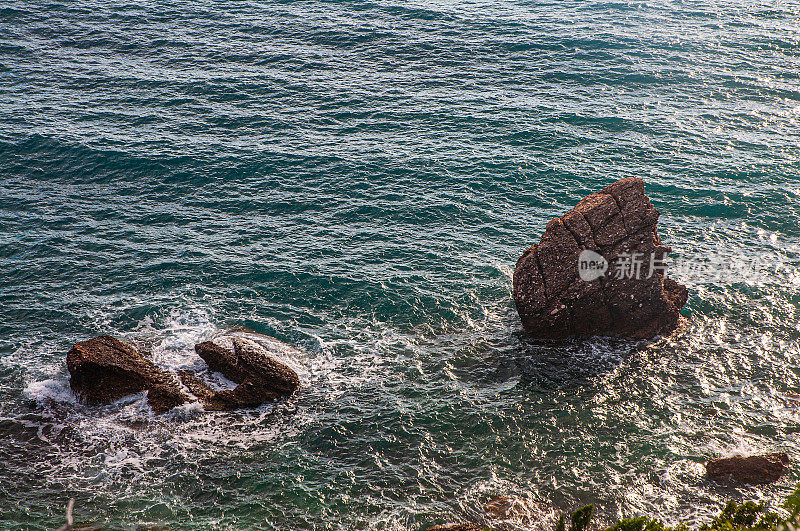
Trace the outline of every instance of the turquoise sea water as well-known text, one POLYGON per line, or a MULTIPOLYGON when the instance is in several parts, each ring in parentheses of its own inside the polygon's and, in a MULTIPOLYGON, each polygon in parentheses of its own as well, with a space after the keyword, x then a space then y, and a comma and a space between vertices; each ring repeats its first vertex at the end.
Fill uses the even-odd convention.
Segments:
POLYGON ((542 529, 558 512, 595 502, 603 519, 657 512, 667 521, 704 522, 727 499, 757 498, 775 502, 791 490, 800 472, 768 487, 724 487, 704 480, 703 460, 737 452, 785 451, 800 460, 800 127, 800 5, 791 1, 649 1, 645 2, 499 1, 84 2, 11 0, 0 13, 0 528, 51 529, 63 524, 66 500, 76 498, 75 519, 127 530, 143 523, 168 523, 174 529, 278 529, 405 530, 446 521, 482 518, 481 505, 492 494, 528 497, 535 517, 507 522, 507 529, 542 529), (691 290, 684 325, 674 336, 645 344, 603 339, 551 343, 526 340, 510 297, 515 259, 543 233, 545 223, 589 193, 621 177, 641 176, 661 216, 660 233, 682 261, 764 259, 766 275, 722 279, 709 267, 682 279, 691 290), (191 346, 231 326, 246 326, 302 348, 302 390, 287 403, 234 413, 203 413, 187 408, 154 418, 139 396, 99 409, 76 403, 68 387, 64 357, 71 344, 105 332, 149 344, 156 363, 168 368, 198 367, 191 346))

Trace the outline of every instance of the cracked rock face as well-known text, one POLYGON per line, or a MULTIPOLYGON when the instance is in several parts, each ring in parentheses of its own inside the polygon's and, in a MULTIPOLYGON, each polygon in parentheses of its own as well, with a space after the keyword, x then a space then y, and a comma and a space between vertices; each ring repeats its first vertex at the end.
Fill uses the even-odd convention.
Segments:
POLYGON ((75 344, 67 355, 67 366, 70 373, 70 385, 75 393, 89 403, 107 403, 138 392, 147 391, 147 400, 154 412, 158 415, 191 399, 182 393, 174 377, 143 357, 136 348, 113 337, 105 335, 75 344))
POLYGON ((584 198, 572 210, 548 223, 540 242, 530 247, 518 260, 513 279, 513 297, 524 328, 529 335, 539 338, 563 338, 576 336, 603 335, 640 339, 669 334, 677 327, 680 310, 687 300, 687 289, 666 276, 665 259, 671 248, 663 246, 656 229, 659 214, 645 194, 643 181, 638 178, 626 178, 584 198))

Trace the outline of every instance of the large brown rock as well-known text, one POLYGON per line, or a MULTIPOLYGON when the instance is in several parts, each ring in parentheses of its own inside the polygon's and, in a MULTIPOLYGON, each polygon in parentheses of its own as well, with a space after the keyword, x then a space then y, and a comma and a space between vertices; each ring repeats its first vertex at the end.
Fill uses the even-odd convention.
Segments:
POLYGON ((234 389, 214 392, 204 388, 193 378, 181 375, 184 384, 204 400, 205 408, 211 410, 226 410, 253 406, 285 396, 291 395, 300 385, 298 374, 287 365, 275 359, 274 355, 279 353, 297 356, 299 352, 282 342, 265 336, 259 342, 242 337, 225 336, 195 345, 195 351, 207 364, 211 370, 218 372, 238 385, 234 389))
POLYGON ((540 338, 560 338, 591 335, 605 335, 639 339, 672 332, 678 324, 680 310, 687 300, 687 289, 665 275, 665 259, 671 248, 663 246, 656 229, 659 214, 645 194, 643 181, 638 178, 626 178, 584 198, 571 211, 549 222, 539 243, 531 246, 518 260, 513 279, 513 297, 524 328, 532 336, 540 338), (579 257, 585 258, 589 249, 605 258, 608 269, 602 277, 585 280, 579 274, 579 257))
POLYGON ((764 484, 776 481, 789 470, 789 456, 785 453, 773 453, 746 457, 736 456, 711 460, 705 465, 708 477, 718 480, 732 479, 739 482, 754 484, 764 484))
POLYGON ((105 335, 75 344, 67 354, 67 366, 70 373, 70 386, 77 395, 90 403, 107 403, 138 392, 147 391, 148 402, 155 413, 160 414, 189 400, 181 391, 171 374, 162 370, 141 355, 136 348, 111 336, 105 335))

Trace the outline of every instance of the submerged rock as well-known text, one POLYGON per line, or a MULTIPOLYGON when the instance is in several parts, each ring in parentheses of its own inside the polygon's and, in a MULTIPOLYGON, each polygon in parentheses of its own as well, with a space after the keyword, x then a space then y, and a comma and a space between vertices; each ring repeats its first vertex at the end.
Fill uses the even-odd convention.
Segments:
POLYGON ((67 354, 67 367, 70 373, 70 386, 77 395, 90 403, 107 403, 138 392, 147 391, 147 400, 154 412, 160 414, 190 400, 181 391, 176 381, 170 373, 164 371, 142 356, 136 348, 111 336, 105 335, 75 344, 67 354))
POLYGON ((255 406, 285 396, 291 395, 299 386, 299 378, 295 371, 272 356, 275 351, 297 355, 299 351, 275 339, 262 336, 259 342, 237 336, 226 336, 195 345, 195 351, 207 364, 211 370, 218 372, 238 385, 235 389, 212 392, 207 388, 201 388, 196 377, 186 378, 182 375, 183 382, 194 393, 196 388, 200 393, 196 395, 203 398, 206 409, 215 410, 224 410, 255 406))
POLYGON ((484 511, 494 518, 501 519, 507 519, 514 515, 522 504, 515 498, 504 496, 494 496, 484 504, 484 511))
POLYGON ((494 496, 484 504, 483 509, 489 518, 502 520, 511 519, 522 521, 531 521, 540 520, 544 514, 548 513, 548 508, 541 504, 532 501, 528 499, 508 496, 494 496))
POLYGON ((524 328, 529 335, 540 338, 560 338, 591 335, 605 335, 639 339, 670 333, 677 327, 680 310, 687 300, 687 288, 667 277, 665 259, 671 248, 663 246, 656 229, 659 214, 645 194, 643 181, 638 178, 626 178, 584 198, 572 210, 548 223, 540 242, 531 246, 518 260, 513 279, 513 297, 524 328))
POLYGON ((489 529, 485 526, 480 524, 474 523, 459 523, 455 524, 449 524, 437 525, 428 529, 427 531, 483 531, 489 529))
POLYGON ((777 481, 781 476, 788 472, 790 460, 786 453, 773 453, 746 457, 742 456, 714 459, 705 464, 708 477, 717 480, 732 479, 739 482, 754 484, 763 484, 777 481))

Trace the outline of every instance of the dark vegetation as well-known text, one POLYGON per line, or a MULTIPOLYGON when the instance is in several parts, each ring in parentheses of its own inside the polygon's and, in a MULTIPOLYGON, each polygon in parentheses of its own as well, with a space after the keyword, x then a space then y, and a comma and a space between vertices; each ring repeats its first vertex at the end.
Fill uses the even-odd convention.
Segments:
MULTIPOLYGON (((797 531, 800 526, 800 485, 783 504, 785 511, 782 515, 770 511, 764 504, 750 501, 740 504, 733 501, 728 502, 719 515, 711 522, 700 527, 697 531, 797 531)), ((642 516, 618 521, 606 529, 606 531, 693 531, 684 523, 674 527, 667 526, 658 520, 642 516)), ((589 505, 572 512, 568 528, 563 514, 555 527, 555 531, 589 531, 592 527, 591 522, 594 506, 589 505)))
MULTIPOLYGON (((729 502, 714 520, 695 529, 683 524, 672 527, 665 525, 659 520, 643 516, 619 520, 609 527, 603 527, 592 522, 594 506, 588 505, 574 511, 569 518, 562 514, 555 527, 554 531, 646 531, 800 531, 800 485, 783 504, 783 511, 779 513, 770 511, 764 503, 757 503, 750 501, 743 503, 729 502)), ((432 529, 467 531, 492 531, 492 527, 475 524, 460 524, 453 526, 437 526, 432 529)))

